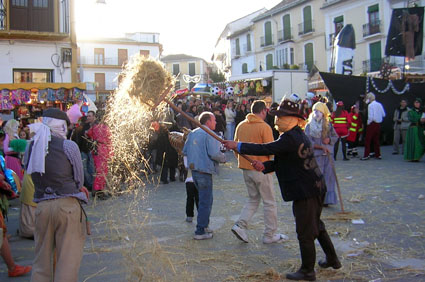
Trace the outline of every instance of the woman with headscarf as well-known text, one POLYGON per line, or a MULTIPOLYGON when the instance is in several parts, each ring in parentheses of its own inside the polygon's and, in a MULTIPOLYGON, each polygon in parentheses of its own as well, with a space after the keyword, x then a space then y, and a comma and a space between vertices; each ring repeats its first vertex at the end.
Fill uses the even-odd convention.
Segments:
POLYGON ((305 133, 309 138, 313 147, 316 160, 325 180, 327 188, 324 204, 326 206, 337 203, 337 196, 335 191, 336 181, 332 166, 333 164, 331 160, 334 145, 338 140, 339 137, 332 125, 328 119, 330 113, 326 105, 321 102, 317 102, 313 107, 306 126, 305 129, 305 133))
POLYGON ((80 203, 88 203, 88 190, 83 186, 84 176, 80 151, 77 144, 70 140, 66 140, 67 128, 70 122, 65 112, 55 108, 44 110, 42 123, 28 125, 35 134, 31 143, 27 149, 25 157, 25 166, 27 173, 31 175, 34 185, 34 202, 37 203, 34 234, 35 244, 35 257, 32 272, 31 281, 77 281, 79 269, 82 258, 86 231, 88 234, 85 212, 80 203), (53 273, 53 254, 55 250, 57 255, 55 271, 53 273))
POLYGON ((22 167, 18 152, 13 151, 10 147, 10 142, 14 140, 19 138, 18 136, 19 122, 13 119, 9 120, 6 124, 4 130, 6 134, 5 139, 3 143, 3 149, 5 156, 6 167, 14 171, 22 182, 23 176, 22 167))
POLYGON ((423 127, 421 125, 421 118, 423 114, 422 104, 422 100, 420 98, 416 98, 414 102, 414 106, 408 113, 408 118, 411 123, 407 133, 404 152, 404 160, 416 162, 420 160, 424 153, 425 147, 425 139, 423 127))

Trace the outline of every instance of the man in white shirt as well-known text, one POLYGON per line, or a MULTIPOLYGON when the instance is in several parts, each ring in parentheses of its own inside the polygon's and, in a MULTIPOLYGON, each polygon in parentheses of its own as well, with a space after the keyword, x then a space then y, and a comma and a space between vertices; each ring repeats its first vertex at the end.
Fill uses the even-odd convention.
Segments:
POLYGON ((375 95, 372 93, 367 93, 365 102, 368 104, 368 115, 366 132, 364 156, 361 160, 368 160, 369 158, 371 141, 374 145, 374 151, 376 159, 381 159, 379 140, 380 138, 380 126, 385 116, 385 112, 383 107, 381 103, 375 101, 375 95))

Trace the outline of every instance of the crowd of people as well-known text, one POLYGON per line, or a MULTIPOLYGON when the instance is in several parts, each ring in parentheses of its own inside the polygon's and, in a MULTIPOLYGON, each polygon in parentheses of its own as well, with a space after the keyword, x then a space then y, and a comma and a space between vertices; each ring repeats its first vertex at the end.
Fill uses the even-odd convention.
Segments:
MULTIPOLYGON (((187 185, 186 222, 192 222, 196 211, 197 221, 194 240, 213 239, 213 231, 208 227, 213 206, 213 175, 219 172, 219 163, 226 162, 226 149, 234 150, 247 190, 247 201, 230 231, 245 244, 250 242, 247 230, 251 219, 263 201, 264 231, 262 240, 265 245, 286 241, 288 237, 277 230, 278 221, 276 200, 271 172, 276 172, 283 200, 292 201, 301 255, 301 267, 297 272, 288 274, 286 278, 296 280, 314 280, 315 249, 314 240, 318 239, 327 259, 318 262, 321 267, 339 269, 341 265, 320 216, 323 207, 337 204, 335 164, 340 146, 342 151, 342 160, 347 161, 358 156, 357 147, 361 139, 366 147, 361 160, 382 159, 380 151, 380 126, 387 114, 373 93, 367 93, 365 100, 366 112, 359 112, 359 105, 345 105, 343 100, 330 103, 324 96, 302 100, 295 94, 285 98, 279 103, 269 104, 261 100, 251 99, 240 102, 229 100, 204 101, 191 97, 174 102, 180 111, 169 110, 152 123, 152 132, 147 148, 152 172, 160 171, 159 181, 165 185, 178 179, 187 185), (171 137, 171 132, 182 132, 184 141, 179 148, 171 137)), ((72 124, 66 113, 54 108, 44 110, 41 122, 29 124, 23 119, 19 121, 13 119, 3 122, 0 139, 3 144, 0 159, 0 227, 2 231, 1 255, 7 265, 10 277, 20 276, 32 271, 32 281, 77 281, 86 234, 90 233, 87 217, 82 205, 88 202, 91 195, 105 201, 110 195, 107 188, 108 160, 112 154, 110 130, 93 111, 89 111, 77 124, 72 124), (15 264, 10 250, 4 218, 7 214, 8 200, 19 196, 21 202, 19 235, 35 240, 35 258, 33 266, 22 266, 15 264)), ((421 99, 417 98, 410 109, 406 100, 402 100, 393 115, 394 127, 393 154, 402 153, 407 161, 419 162, 425 151, 425 137, 424 132, 425 116, 421 99)))

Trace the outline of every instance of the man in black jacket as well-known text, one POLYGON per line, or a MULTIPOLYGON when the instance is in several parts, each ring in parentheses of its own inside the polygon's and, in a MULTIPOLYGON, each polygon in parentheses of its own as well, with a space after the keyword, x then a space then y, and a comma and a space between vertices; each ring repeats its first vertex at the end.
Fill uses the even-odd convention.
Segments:
POLYGON ((241 154, 256 155, 275 155, 274 160, 262 163, 257 161, 253 162, 254 168, 265 173, 275 171, 284 201, 293 201, 293 213, 295 217, 297 235, 301 253, 302 264, 298 272, 286 274, 286 278, 293 280, 305 280, 312 281, 316 280, 314 268, 316 256, 314 240, 318 240, 326 255, 326 259, 319 261, 319 266, 325 268, 332 267, 337 270, 341 265, 331 240, 320 217, 326 188, 323 177, 317 165, 309 139, 298 125, 303 119, 299 112, 299 104, 284 98, 278 109, 270 113, 276 116, 275 124, 281 134, 276 141, 264 144, 238 143, 231 141, 224 141, 227 149, 237 149, 241 154))

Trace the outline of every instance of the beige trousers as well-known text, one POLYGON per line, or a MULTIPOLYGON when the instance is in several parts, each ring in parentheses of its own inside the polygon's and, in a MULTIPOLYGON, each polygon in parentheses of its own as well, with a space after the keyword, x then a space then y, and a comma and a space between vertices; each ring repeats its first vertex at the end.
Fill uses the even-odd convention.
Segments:
POLYGON ((86 231, 86 226, 85 217, 77 199, 69 197, 59 199, 43 201, 38 204, 35 214, 35 232, 34 236, 35 242, 35 257, 32 272, 31 282, 48 282, 52 281, 59 282, 73 282, 78 281, 78 274, 82 257, 86 231), (53 253, 56 248, 56 267, 53 275, 53 253))
POLYGON ((264 211, 264 225, 265 223, 264 237, 271 237, 276 233, 277 227, 277 210, 274 187, 272 178, 272 174, 264 174, 255 170, 249 170, 243 169, 243 174, 248 194, 248 199, 242 210, 240 217, 236 223, 242 228, 248 228, 248 223, 256 212, 262 198, 264 211))

